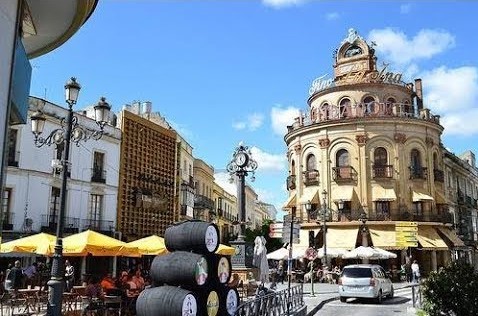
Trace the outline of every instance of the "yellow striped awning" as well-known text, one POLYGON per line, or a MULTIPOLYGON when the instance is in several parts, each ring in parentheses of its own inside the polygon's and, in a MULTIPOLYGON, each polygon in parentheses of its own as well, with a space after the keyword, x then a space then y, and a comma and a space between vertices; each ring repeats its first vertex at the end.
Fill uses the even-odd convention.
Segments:
POLYGON ((394 226, 382 226, 380 227, 369 227, 369 231, 371 236, 372 242, 374 247, 377 247, 382 249, 391 250, 405 249, 405 247, 400 247, 396 245, 396 235, 395 231, 396 231, 394 226))
POLYGON ((332 190, 332 201, 336 202, 341 200, 344 201, 351 201, 353 196, 354 186, 341 186, 332 190))
POLYGON ((296 206, 296 193, 291 194, 283 206, 284 209, 291 208, 296 206))
POLYGON ((357 237, 358 231, 358 227, 353 227, 351 228, 347 227, 336 228, 328 227, 327 230, 326 239, 327 247, 332 248, 341 248, 350 250, 355 248, 357 237))
POLYGON ((433 201, 434 199, 434 198, 422 192, 417 191, 413 191, 412 196, 412 200, 413 202, 428 201, 433 201))
POLYGON ((445 235, 446 238, 456 247, 464 247, 465 245, 463 241, 457 236, 455 232, 448 228, 444 227, 437 227, 437 230, 445 235))
POLYGON ((315 187, 306 187, 303 192, 303 193, 299 199, 299 203, 302 204, 306 204, 309 202, 313 204, 318 204, 319 202, 319 192, 318 187, 314 186, 315 187))
POLYGON ((432 226, 428 226, 418 225, 418 233, 417 237, 418 241, 424 250, 449 250, 446 244, 443 240, 438 234, 436 230, 432 226))
POLYGON ((372 192, 373 200, 371 201, 394 201, 396 200, 396 196, 395 192, 393 188, 385 188, 379 185, 372 187, 372 192))

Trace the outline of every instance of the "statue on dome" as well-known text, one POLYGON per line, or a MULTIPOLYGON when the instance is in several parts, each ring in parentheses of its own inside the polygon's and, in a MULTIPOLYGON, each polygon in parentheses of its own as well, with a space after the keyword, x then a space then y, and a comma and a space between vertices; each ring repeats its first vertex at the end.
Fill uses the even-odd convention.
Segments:
POLYGON ((348 35, 346 39, 346 41, 352 44, 360 37, 355 29, 351 28, 348 31, 348 35))

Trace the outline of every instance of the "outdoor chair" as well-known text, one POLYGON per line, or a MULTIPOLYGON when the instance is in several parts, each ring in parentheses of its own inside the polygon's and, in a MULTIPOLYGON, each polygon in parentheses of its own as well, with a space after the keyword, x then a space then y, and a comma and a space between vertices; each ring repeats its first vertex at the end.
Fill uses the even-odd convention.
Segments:
POLYGON ((105 316, 114 315, 121 315, 122 304, 122 300, 121 296, 108 296, 108 295, 104 297, 105 312, 105 316))

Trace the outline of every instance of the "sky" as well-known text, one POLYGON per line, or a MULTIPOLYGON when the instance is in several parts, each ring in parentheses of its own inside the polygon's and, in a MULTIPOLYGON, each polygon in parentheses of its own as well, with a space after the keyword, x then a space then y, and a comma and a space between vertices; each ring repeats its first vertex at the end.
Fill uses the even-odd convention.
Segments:
MULTIPOLYGON (((251 183, 261 200, 275 205, 279 211, 288 195, 284 184, 288 174, 284 136, 287 128, 300 111, 307 111, 308 91, 313 80, 325 74, 332 75, 333 52, 345 37, 349 28, 353 28, 369 42, 374 41, 379 63, 390 63, 389 69, 396 73, 402 73, 404 81, 411 82, 416 78, 423 79, 424 105, 440 116, 445 129, 442 139, 444 146, 457 155, 472 149, 478 156, 478 50, 476 14, 478 2, 466 1, 387 1, 253 0, 210 0, 130 1, 100 0, 96 9, 84 26, 66 43, 50 53, 32 60, 33 69, 31 95, 45 98, 57 104, 64 104, 63 84, 74 75, 82 85, 77 109, 96 103, 104 95, 115 111, 134 101, 152 101, 154 111, 159 112, 193 147, 194 156, 207 162, 219 172, 225 169, 240 141, 251 148, 253 157, 259 165, 255 183, 251 183)), ((228 187, 227 176, 217 175, 218 182, 228 187)))

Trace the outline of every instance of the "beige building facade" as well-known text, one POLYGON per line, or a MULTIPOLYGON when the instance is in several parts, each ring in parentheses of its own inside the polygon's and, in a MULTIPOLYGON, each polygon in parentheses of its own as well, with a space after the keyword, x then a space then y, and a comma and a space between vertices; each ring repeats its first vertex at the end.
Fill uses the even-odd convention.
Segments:
POLYGON ((230 241, 236 233, 238 217, 237 206, 237 200, 236 196, 229 193, 222 187, 218 183, 214 182, 213 193, 213 197, 215 208, 211 220, 217 224, 219 228, 220 232, 221 241, 222 243, 230 241))
POLYGON ((442 126, 438 115, 434 115, 424 105, 421 80, 417 79, 412 83, 403 83, 401 74, 389 72, 388 65, 379 66, 374 50, 355 30, 351 29, 336 51, 333 78, 323 76, 315 80, 310 88, 308 102, 309 112, 297 118, 284 138, 288 148, 289 175, 287 179, 289 198, 284 207, 303 221, 300 241, 303 246, 315 245, 320 247, 323 242, 320 223, 324 220, 323 209, 327 210, 327 247, 352 249, 361 244, 366 244, 395 251, 399 255, 394 264, 398 267, 407 255, 419 259, 427 272, 450 261, 450 249, 461 246, 462 242, 455 235, 445 196, 443 149, 441 145, 442 126), (397 228, 403 221, 417 228, 415 236, 418 241, 414 247, 397 237, 397 228), (361 231, 368 232, 362 237, 361 231))
POLYGON ((214 177, 214 168, 201 159, 195 158, 193 168, 193 173, 195 184, 194 209, 194 219, 200 219, 206 221, 211 221, 212 216, 214 215, 214 211, 215 207, 213 199, 214 177))

